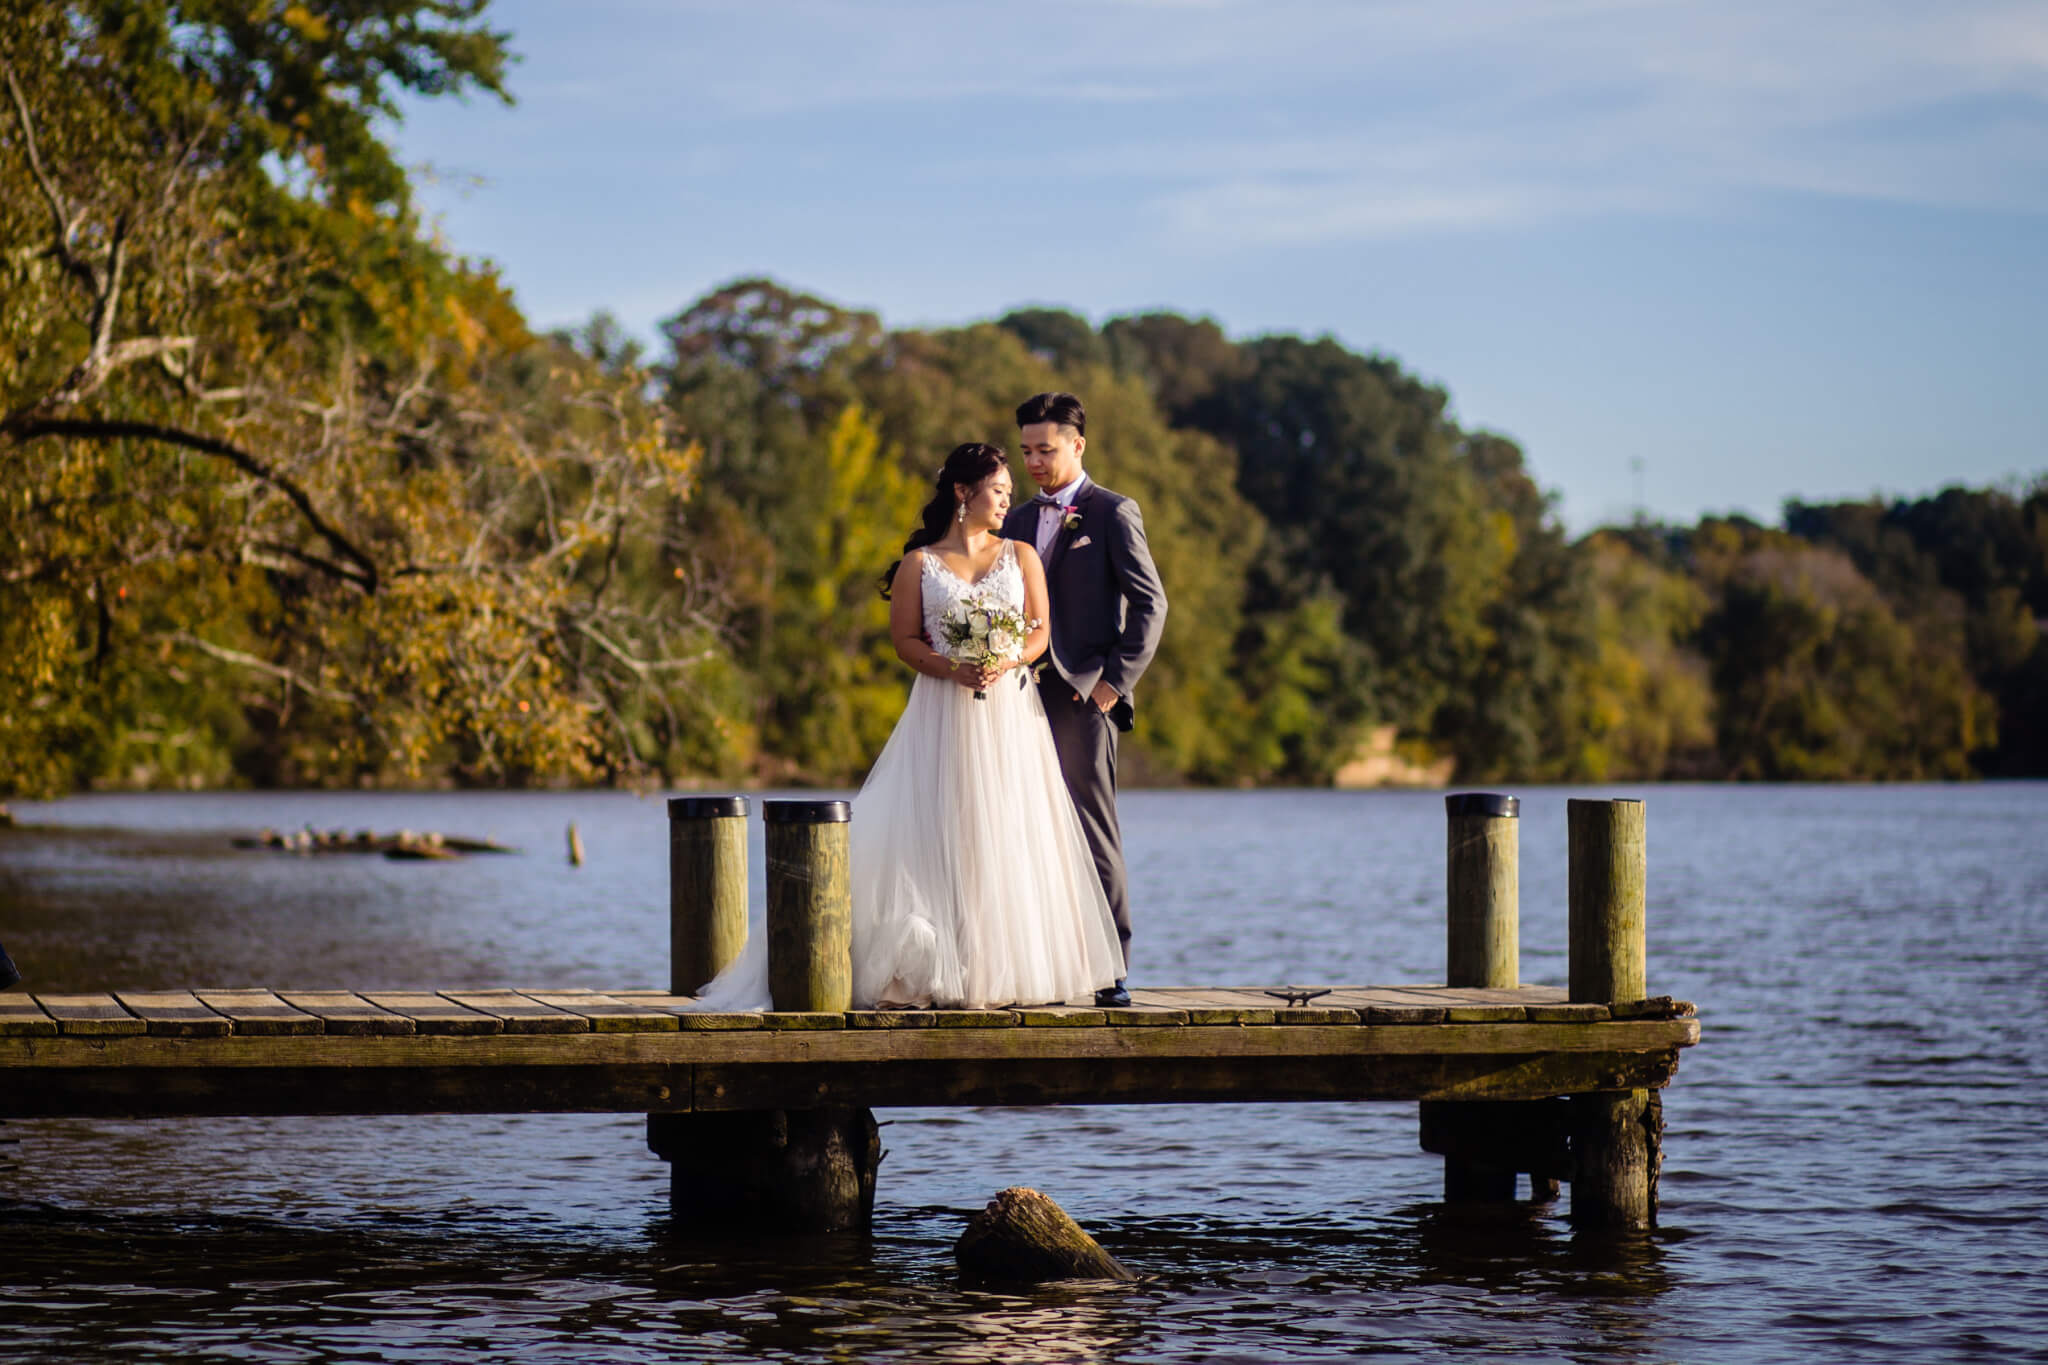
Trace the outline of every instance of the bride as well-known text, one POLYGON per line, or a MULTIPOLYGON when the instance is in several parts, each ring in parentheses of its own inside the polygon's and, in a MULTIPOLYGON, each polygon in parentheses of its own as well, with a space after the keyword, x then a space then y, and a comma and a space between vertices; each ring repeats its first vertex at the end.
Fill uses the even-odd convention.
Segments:
MULTIPOLYGON (((1039 695, 1022 661, 987 668, 948 655, 940 623, 952 606, 966 600, 996 604, 1035 622, 1024 644, 1023 661, 1043 654, 1049 639, 1044 568, 1031 545, 999 537, 1013 489, 1003 450, 970 442, 949 453, 917 529, 883 579, 895 652, 917 675, 905 711, 855 800, 851 832, 853 998, 857 1008, 978 1008, 1064 1000, 1112 984, 1121 973, 1121 952, 1111 914, 1061 772, 1039 695)), ((743 955, 698 994, 699 1008, 732 1010, 768 1008, 765 936, 756 925, 743 955)))

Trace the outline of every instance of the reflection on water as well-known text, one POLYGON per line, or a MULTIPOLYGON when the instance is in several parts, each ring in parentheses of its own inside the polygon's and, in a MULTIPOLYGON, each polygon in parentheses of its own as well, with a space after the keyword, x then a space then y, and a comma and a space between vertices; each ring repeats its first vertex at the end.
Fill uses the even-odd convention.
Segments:
POLYGON ((1060 1285, 1011 1295, 957 1287, 939 1231, 963 1225, 967 1209, 887 1210, 873 1235, 714 1246, 671 1238, 664 1219, 649 1218, 634 1235, 595 1237, 578 1225, 364 1210, 341 1226, 290 1219, 127 1212, 108 1218, 58 1206, 0 1205, 14 1246, 2 1342, 64 1359, 343 1358, 362 1350, 415 1359, 904 1359, 978 1362, 1148 1360, 1182 1343, 1209 1358, 1351 1358, 1359 1353, 1431 1355, 1463 1333, 1484 1332, 1510 1353, 1542 1355, 1605 1340, 1600 1359, 1636 1359, 1628 1339, 1641 1331, 1626 1307, 1661 1288, 1654 1242, 1586 1247, 1551 1222, 1509 1214, 1479 1224, 1425 1205, 1343 1222, 1242 1226, 1207 1219, 1133 1220, 1100 1231, 1115 1254, 1149 1270, 1140 1284, 1060 1285))
MULTIPOLYGON (((888 1112, 878 1225, 869 1237, 710 1246, 671 1235, 664 1165, 647 1153, 637 1115, 12 1123, 0 1148, 0 1360, 660 1360, 1235 1361, 1469 1357, 1612 1362, 2048 1359, 2048 1313, 2036 1286, 2048 1219, 2048 1145, 2040 1141, 2048 985, 2048 785, 1962 788, 1662 789, 1651 792, 1651 982, 1701 1003, 1705 1035, 1668 1095, 1663 1225, 1652 1238, 1577 1238, 1558 1205, 1475 1212, 1436 1204, 1439 1164, 1419 1152, 1413 1106, 1300 1105, 888 1112), (1144 1281, 997 1295, 959 1286, 950 1248, 973 1209, 1009 1183, 1046 1189, 1144 1281)), ((0 935, 41 989, 177 985, 665 985, 665 835, 660 804, 614 794, 96 797, 18 812, 45 826, 0 836, 0 935), (520 857, 425 865, 233 852, 227 833, 302 823, 491 834, 529 849, 520 857), (567 867, 560 834, 572 818, 585 835, 588 865, 567 867)), ((1126 798, 1144 982, 1429 979, 1441 965, 1442 802, 1432 794, 1141 793, 1126 798)), ((1564 796, 1523 792, 1523 976, 1559 985, 1564 977, 1564 796)))

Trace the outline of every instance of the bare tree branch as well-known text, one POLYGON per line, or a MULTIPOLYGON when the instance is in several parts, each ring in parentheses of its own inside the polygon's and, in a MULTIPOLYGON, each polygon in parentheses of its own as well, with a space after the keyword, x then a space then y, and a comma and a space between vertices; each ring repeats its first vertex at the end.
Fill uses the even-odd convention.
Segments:
POLYGON ((295 671, 247 653, 221 646, 185 632, 161 632, 158 638, 187 646, 220 661, 247 668, 281 680, 298 689, 319 698, 352 706, 360 705, 354 696, 311 681, 295 671))
POLYGON ((311 498, 298 484, 258 457, 226 441, 172 427, 146 422, 38 417, 32 415, 0 423, 0 433, 22 442, 48 436, 93 440, 137 439, 161 442, 220 457, 282 493, 293 504, 310 528, 356 568, 334 565, 342 578, 371 594, 378 589, 380 575, 376 562, 331 524, 315 507, 311 498))
POLYGON ((634 672, 643 676, 652 673, 692 668, 713 657, 713 651, 702 651, 689 657, 653 660, 637 658, 599 632, 588 621, 578 620, 571 623, 577 631, 589 638, 602 649, 634 672))
POLYGON ((244 548, 243 557, 246 562, 274 569, 290 570, 309 568, 343 581, 360 584, 360 576, 356 571, 327 558, 312 554, 281 542, 257 540, 244 548))
POLYGON ((97 272, 71 249, 76 225, 42 163, 32 116, 11 64, 0 59, 0 74, 4 76, 23 135, 23 149, 31 171, 51 211, 56 242, 55 253, 66 269, 80 280, 97 296, 101 290, 97 272))

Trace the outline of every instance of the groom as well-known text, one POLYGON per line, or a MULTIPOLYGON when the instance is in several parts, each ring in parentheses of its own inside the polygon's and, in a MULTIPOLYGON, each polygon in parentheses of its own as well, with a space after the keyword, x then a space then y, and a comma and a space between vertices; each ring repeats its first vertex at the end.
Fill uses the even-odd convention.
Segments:
MULTIPOLYGON (((1010 512, 1002 528, 1004 537, 1033 543, 1045 565, 1051 623, 1050 666, 1040 670, 1041 695, 1063 774, 1082 824, 1121 942, 1127 971, 1131 926, 1116 800, 1117 735, 1132 728, 1134 687, 1158 648, 1168 605, 1149 551, 1137 502, 1092 483, 1083 470, 1086 416, 1080 399, 1068 393, 1040 393, 1021 403, 1016 412, 1027 469, 1042 492, 1010 512)), ((1111 987, 1096 992, 1097 1006, 1129 1006, 1124 975, 1111 987)))

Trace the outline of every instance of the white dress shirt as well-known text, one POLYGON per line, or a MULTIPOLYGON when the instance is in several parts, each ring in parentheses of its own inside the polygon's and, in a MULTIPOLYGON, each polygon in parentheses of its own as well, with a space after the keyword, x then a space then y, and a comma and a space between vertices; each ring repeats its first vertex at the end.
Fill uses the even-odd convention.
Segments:
POLYGON ((1039 505, 1039 519, 1035 539, 1035 547, 1041 559, 1046 557, 1058 533, 1062 520, 1088 481, 1085 473, 1056 492, 1046 495, 1054 499, 1056 505, 1039 505))

